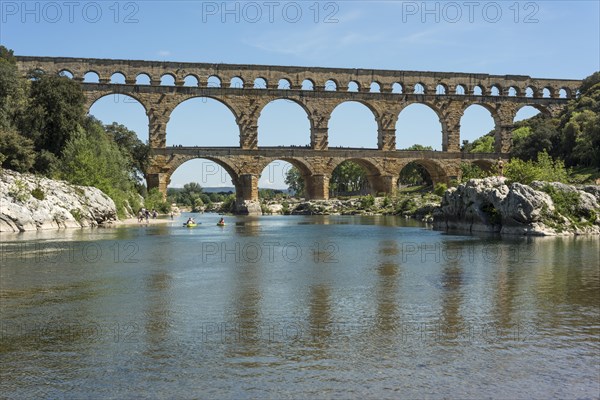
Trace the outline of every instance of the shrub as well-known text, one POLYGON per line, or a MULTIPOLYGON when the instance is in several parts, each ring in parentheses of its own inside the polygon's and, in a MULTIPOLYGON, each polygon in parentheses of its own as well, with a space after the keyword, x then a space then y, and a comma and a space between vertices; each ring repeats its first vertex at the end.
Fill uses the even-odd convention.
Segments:
POLYGON ((147 196, 144 202, 146 208, 150 210, 155 209, 160 212, 164 214, 170 212, 171 208, 171 204, 163 200, 163 195, 159 192, 158 188, 154 188, 149 191, 147 196))
POLYGON ((447 189, 447 185, 443 183, 438 183, 435 185, 434 192, 435 194, 441 197, 442 196, 443 196, 447 189))
POLYGON ((17 178, 14 183, 9 190, 8 193, 14 200, 23 203, 28 200, 31 194, 25 182, 17 178))
POLYGON ((373 206, 375 202, 375 200, 373 196, 369 194, 361 198, 360 203, 362 208, 365 209, 373 206))
POLYGON ((219 211, 225 213, 231 213, 235 212, 236 202, 236 194, 232 194, 227 197, 226 197, 221 206, 219 211))
POLYGON ((524 161, 520 159, 514 158, 506 164, 505 171, 505 175, 510 181, 528 184, 536 180, 554 182, 559 182, 568 183, 568 172, 562 160, 553 160, 546 151, 538 153, 537 161, 524 161))
POLYGON ((43 190, 38 186, 31 191, 31 195, 38 200, 44 200, 45 196, 45 194, 43 190))
POLYGON ((72 216, 73 216, 75 220, 79 222, 82 218, 82 215, 81 210, 77 209, 72 209, 70 212, 72 216))

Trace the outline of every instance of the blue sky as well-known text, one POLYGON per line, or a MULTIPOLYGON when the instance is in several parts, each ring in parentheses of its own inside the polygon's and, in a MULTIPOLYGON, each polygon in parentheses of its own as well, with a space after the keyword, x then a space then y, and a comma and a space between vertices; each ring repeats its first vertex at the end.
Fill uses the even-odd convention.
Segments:
MULTIPOLYGON (((116 1, 30 2, 2 0, 0 4, 0 42, 20 55, 37 55, 132 59, 393 69, 530 75, 535 77, 580 79, 600 69, 600 7, 598 1, 475 1, 471 2, 355 1, 258 1, 254 2, 190 1, 116 1)), ((168 127, 168 143, 200 145, 238 145, 237 131, 231 114, 214 100, 196 99, 185 103, 175 110, 168 127)), ((263 113, 259 122, 259 145, 307 144, 309 140, 308 120, 300 108, 283 100, 271 104, 263 113)), ((377 140, 374 118, 364 107, 354 103, 345 103, 334 111, 330 124, 330 145, 375 147, 377 140)), ((397 128, 399 149, 417 142, 440 149, 441 144, 440 126, 433 112, 425 107, 414 106, 401 113, 397 128)), ((90 112, 107 123, 117 121, 136 131, 143 140, 147 140, 147 119, 141 106, 125 98, 112 96, 99 100, 90 112)), ((197 181, 206 186, 228 186, 228 178, 208 162, 200 160, 184 164, 173 176, 172 186, 181 186, 188 181, 197 181)), ((461 124, 461 139, 474 139, 494 128, 489 113, 475 105, 467 110, 461 124)), ((284 162, 264 172, 260 186, 283 187, 284 162)), ((531 110, 523 109, 517 118, 531 116, 531 110)))

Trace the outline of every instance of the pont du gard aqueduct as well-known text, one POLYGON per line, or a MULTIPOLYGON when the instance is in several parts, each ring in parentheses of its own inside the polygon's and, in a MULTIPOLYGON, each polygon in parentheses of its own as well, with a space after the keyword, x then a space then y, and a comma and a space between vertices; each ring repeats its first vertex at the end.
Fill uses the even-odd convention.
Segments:
POLYGON ((275 160, 287 161, 299 169, 306 184, 306 194, 309 199, 328 199, 329 178, 336 167, 345 160, 353 160, 365 168, 372 193, 390 193, 395 189, 400 170, 410 162, 417 162, 428 171, 434 182, 445 182, 460 175, 460 163, 469 161, 487 169, 500 158, 506 159, 511 146, 511 131, 516 113, 523 106, 533 106, 546 115, 556 115, 576 92, 582 81, 559 79, 540 79, 526 76, 331 68, 142 61, 129 60, 18 56, 18 67, 23 74, 36 70, 46 73, 67 75, 80 83, 86 96, 88 109, 99 99, 107 95, 120 94, 132 97, 142 104, 148 117, 148 141, 152 149, 150 166, 146 172, 148 188, 158 187, 165 196, 172 173, 185 162, 197 158, 212 160, 223 167, 230 175, 236 189, 238 210, 243 213, 248 203, 258 199, 258 180, 264 168, 275 160), (168 123, 172 112, 178 104, 193 97, 207 97, 220 101, 232 111, 239 127, 239 147, 167 147, 168 123), (305 147, 260 147, 258 139, 258 120, 262 110, 269 102, 283 98, 298 104, 306 111, 311 127, 310 144, 305 147), (328 122, 335 107, 346 101, 360 102, 372 111, 378 126, 378 149, 328 147, 328 122), (442 151, 397 151, 395 125, 401 111, 413 103, 425 104, 437 112, 442 128, 442 151), (474 103, 489 109, 495 123, 495 153, 469 154, 460 151, 460 121, 465 109, 474 103), (110 83, 114 74, 123 74, 125 83, 110 83), (84 74, 97 74, 97 82, 84 82, 84 74), (161 79, 166 76, 172 77, 175 85, 161 85, 161 79), (194 86, 184 85, 190 77, 194 78, 194 86), (359 91, 348 91, 349 84, 359 91), (144 77, 146 84, 140 83, 140 77, 144 77))

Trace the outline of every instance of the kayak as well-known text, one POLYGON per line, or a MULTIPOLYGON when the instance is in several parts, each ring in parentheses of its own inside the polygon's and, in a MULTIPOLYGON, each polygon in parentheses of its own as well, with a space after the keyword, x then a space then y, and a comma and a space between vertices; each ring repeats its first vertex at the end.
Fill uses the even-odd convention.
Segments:
POLYGON ((184 227, 193 228, 191 227, 195 227, 198 225, 195 223, 191 224, 183 224, 184 227))
POLYGON ((225 226, 225 223, 218 223, 215 225, 220 226, 225 226))

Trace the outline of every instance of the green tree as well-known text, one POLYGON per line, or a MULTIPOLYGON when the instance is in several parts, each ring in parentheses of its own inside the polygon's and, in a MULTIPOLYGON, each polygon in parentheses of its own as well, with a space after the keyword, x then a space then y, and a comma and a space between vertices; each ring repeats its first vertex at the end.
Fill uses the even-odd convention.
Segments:
POLYGON ((27 106, 25 117, 21 123, 21 131, 26 133, 34 142, 37 150, 45 149, 59 157, 69 139, 80 131, 85 117, 84 102, 85 98, 78 83, 65 77, 33 72, 30 93, 30 100, 27 106))
POLYGON ((284 182, 288 185, 288 189, 293 192, 295 196, 300 197, 304 196, 304 189, 305 185, 304 180, 301 173, 296 167, 292 167, 287 171, 284 182))
POLYGON ((421 185, 432 186, 432 180, 429 173, 426 168, 422 165, 416 162, 412 162, 408 164, 401 170, 399 178, 399 185, 421 185))
POLYGON ((488 134, 475 140, 472 144, 472 146, 469 152, 472 153, 492 153, 495 151, 494 147, 495 139, 493 135, 488 134))
POLYGON ((8 130, 0 129, 0 160, 2 168, 6 168, 20 172, 31 172, 33 168, 36 159, 36 155, 32 141, 22 136, 13 130, 8 130))
POLYGON ((410 151, 431 151, 433 150, 432 146, 427 146, 419 144, 414 144, 409 147, 405 149, 401 149, 403 150, 410 151))
POLYGON ((568 172, 565 167, 564 162, 560 160, 555 161, 550 157, 546 151, 538 153, 537 161, 528 160, 526 161, 516 158, 511 159, 505 166, 504 171, 504 175, 511 181, 525 184, 529 184, 535 180, 553 182, 568 182, 568 172))
POLYGON ((461 170, 461 182, 465 182, 471 179, 480 179, 491 176, 495 173, 495 167, 491 170, 487 171, 482 169, 478 165, 466 162, 462 162, 460 166, 461 170))
POLYGON ((117 144, 122 152, 129 160, 130 169, 134 172, 134 177, 139 183, 145 175, 145 172, 148 166, 148 158, 150 147, 139 139, 136 133, 123 125, 114 122, 109 125, 105 125, 106 132, 111 136, 113 141, 117 144))
POLYGON ((0 129, 6 130, 16 128, 18 119, 22 115, 27 102, 27 95, 26 93, 28 86, 27 80, 21 77, 16 65, 16 61, 12 51, 3 46, 0 46, 0 129))
POLYGON ((93 186, 101 190, 113 199, 121 216, 123 216, 126 208, 126 204, 134 192, 133 183, 128 168, 128 160, 98 122, 91 122, 86 124, 88 129, 87 131, 80 128, 74 133, 65 145, 62 155, 61 172, 61 177, 69 182, 80 185, 93 186))
POLYGON ((529 119, 515 124, 518 127, 515 131, 517 136, 513 136, 513 147, 511 153, 512 156, 525 160, 535 160, 540 152, 544 151, 551 153, 556 150, 557 144, 559 140, 558 120, 539 114, 529 119))
POLYGON ((345 194, 358 193, 362 191, 366 188, 368 182, 366 177, 366 173, 362 166, 352 161, 344 161, 334 169, 330 181, 330 190, 335 194, 345 194))

